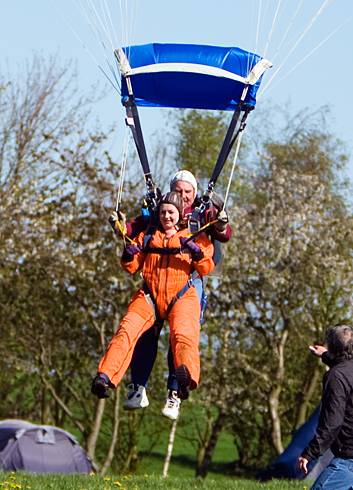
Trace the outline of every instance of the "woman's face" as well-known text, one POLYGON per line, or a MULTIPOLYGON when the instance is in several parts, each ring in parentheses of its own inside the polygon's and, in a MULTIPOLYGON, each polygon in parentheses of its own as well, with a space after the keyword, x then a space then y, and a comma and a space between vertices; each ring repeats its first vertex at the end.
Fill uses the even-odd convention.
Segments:
POLYGON ((179 220, 179 213, 177 209, 174 205, 167 203, 163 203, 160 207, 159 214, 159 218, 162 226, 165 231, 166 231, 175 227, 179 220))

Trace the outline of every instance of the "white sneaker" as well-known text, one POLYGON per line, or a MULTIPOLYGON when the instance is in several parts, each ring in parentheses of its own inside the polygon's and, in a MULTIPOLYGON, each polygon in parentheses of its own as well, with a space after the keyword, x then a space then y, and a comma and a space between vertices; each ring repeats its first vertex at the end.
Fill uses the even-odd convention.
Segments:
POLYGON ((127 388, 128 388, 123 404, 123 408, 126 410, 132 410, 146 407, 150 404, 146 393, 146 389, 143 385, 139 385, 132 383, 130 383, 127 388))
POLYGON ((167 396, 167 397, 164 408, 162 410, 162 415, 172 420, 176 420, 179 416, 181 400, 180 399, 177 395, 177 391, 175 391, 169 390, 167 396))

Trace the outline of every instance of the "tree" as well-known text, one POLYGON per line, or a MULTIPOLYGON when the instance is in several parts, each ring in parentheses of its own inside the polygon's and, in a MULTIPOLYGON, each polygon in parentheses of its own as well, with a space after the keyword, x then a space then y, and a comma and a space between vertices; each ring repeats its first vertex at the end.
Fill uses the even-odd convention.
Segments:
MULTIPOLYGON (((203 358, 203 382, 200 392, 207 421, 199 435, 199 452, 197 473, 205 477, 219 433, 226 426, 233 428, 239 458, 241 465, 263 465, 274 452, 278 453, 283 450, 283 436, 290 433, 305 417, 312 404, 313 394, 317 393, 318 365, 308 356, 306 346, 314 340, 322 338, 326 327, 350 314, 350 298, 352 291, 352 263, 350 250, 352 245, 351 216, 343 196, 344 186, 335 173, 344 165, 346 158, 334 138, 314 119, 309 118, 307 126, 292 120, 278 138, 264 143, 264 149, 256 165, 252 155, 251 173, 243 171, 238 177, 239 194, 231 196, 236 206, 230 212, 235 233, 226 249, 231 251, 224 260, 222 277, 215 289, 211 289, 208 321, 204 329, 203 358), (312 377, 300 368, 306 364, 311 371, 312 377)), ((191 155, 197 151, 192 147, 191 155)))

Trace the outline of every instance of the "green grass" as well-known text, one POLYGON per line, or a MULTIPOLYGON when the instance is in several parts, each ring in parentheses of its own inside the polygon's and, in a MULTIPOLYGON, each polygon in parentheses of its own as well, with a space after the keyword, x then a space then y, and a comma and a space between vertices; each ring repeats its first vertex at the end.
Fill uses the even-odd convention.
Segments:
POLYGON ((138 490, 142 489, 161 490, 168 489, 172 490, 201 489, 228 490, 252 490, 259 489, 268 490, 275 489, 280 490, 295 489, 308 490, 310 485, 304 482, 300 482, 274 481, 266 483, 259 483, 255 481, 225 477, 216 481, 210 478, 204 480, 200 480, 193 478, 186 478, 168 477, 166 480, 159 476, 144 475, 119 477, 109 476, 104 478, 96 475, 33 475, 19 472, 17 473, 6 473, 0 472, 0 489, 5 490, 47 490, 51 489, 56 490, 113 490, 138 490))

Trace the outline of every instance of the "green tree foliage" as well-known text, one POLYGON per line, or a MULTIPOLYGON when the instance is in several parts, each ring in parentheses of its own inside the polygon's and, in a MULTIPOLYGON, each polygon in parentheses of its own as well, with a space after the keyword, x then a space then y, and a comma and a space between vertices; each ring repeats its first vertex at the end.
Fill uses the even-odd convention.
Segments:
MULTIPOLYGON (((352 287, 352 218, 344 197, 344 183, 338 174, 347 159, 338 143, 314 117, 298 127, 294 118, 281 133, 280 138, 264 141, 261 155, 252 156, 251 167, 243 160, 238 176, 238 195, 231 196, 229 212, 234 233, 231 243, 227 244, 222 276, 210 288, 207 322, 203 330, 202 355, 203 367, 200 391, 206 423, 195 429, 199 448, 197 473, 204 476, 207 472, 220 431, 227 427, 233 429, 240 467, 263 466, 275 454, 281 452, 293 429, 303 422, 318 401, 320 375, 322 371, 317 360, 308 354, 307 344, 322 341, 327 326, 350 316, 352 287)), ((197 151, 194 144, 190 146, 190 162, 197 151)), ((189 158, 185 143, 183 148, 185 161, 189 158)))
MULTIPOLYGON (((123 387, 107 401, 96 401, 90 394, 90 381, 100 358, 141 278, 125 275, 118 264, 122 243, 117 244, 107 222, 106 204, 114 203, 119 167, 106 150, 112 134, 91 127, 93 96, 81 97, 71 67, 60 68, 55 60, 34 59, 17 79, 0 76, 0 234, 0 301, 2 305, 0 355, 1 417, 21 417, 58 425, 75 432, 105 473, 110 465, 117 471, 136 471, 142 452, 149 454, 168 433, 168 423, 159 417, 165 391, 167 335, 162 335, 160 352, 149 386, 150 407, 141 413, 127 414, 122 410, 123 387)), ((240 470, 262 466, 283 448, 291 433, 317 404, 322 370, 317 360, 308 354, 307 344, 322 340, 326 327, 351 315, 352 275, 352 217, 344 197, 344 182, 338 177, 347 157, 320 119, 305 117, 306 123, 296 117, 287 121, 286 128, 263 141, 260 155, 250 151, 251 145, 241 153, 236 178, 228 203, 234 237, 224 248, 222 274, 208 279, 209 304, 201 336, 202 381, 199 389, 184 406, 176 435, 194 448, 198 475, 207 475, 220 433, 226 430, 234 434, 234 457, 240 470)), ((227 128, 223 115, 186 111, 176 121, 175 153, 178 167, 189 168, 204 182, 209 178, 227 128)), ((140 171, 130 164, 123 205, 131 217, 137 214, 142 191, 140 171)), ((156 150, 158 175, 168 175, 167 152, 162 143, 156 150)), ((224 190, 228 174, 226 170, 216 189, 224 190)))

